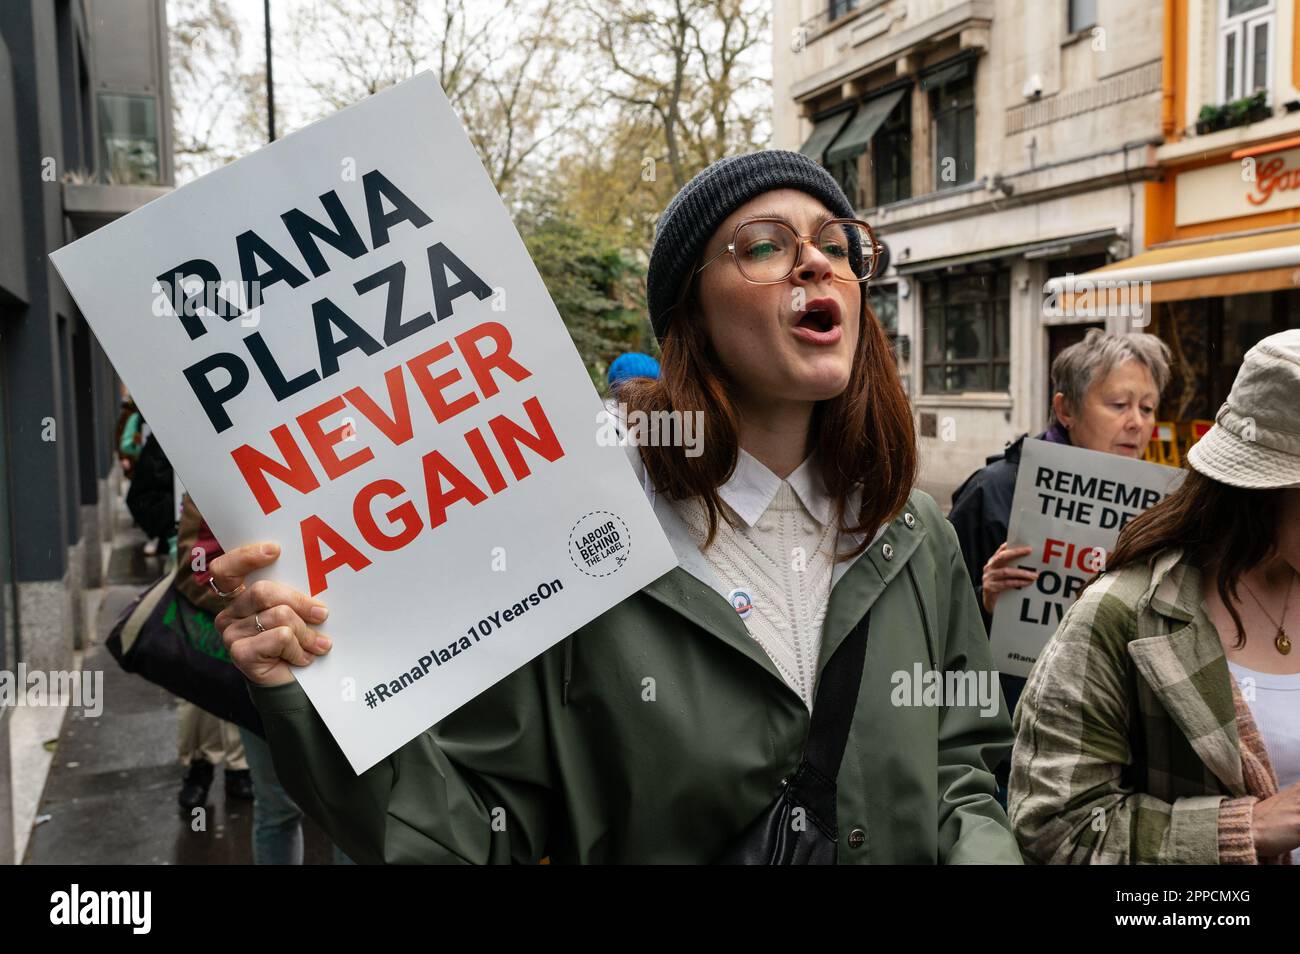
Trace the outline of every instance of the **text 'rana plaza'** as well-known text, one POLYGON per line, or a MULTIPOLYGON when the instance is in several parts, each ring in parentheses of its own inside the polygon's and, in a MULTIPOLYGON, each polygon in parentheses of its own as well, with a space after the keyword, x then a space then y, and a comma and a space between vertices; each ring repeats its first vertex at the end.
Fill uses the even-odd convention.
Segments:
MULTIPOLYGON (((348 423, 327 430, 324 421, 351 408, 373 426, 365 431, 399 446, 414 438, 416 422, 408 383, 438 425, 499 393, 501 380, 525 381, 532 373, 511 355, 512 339, 503 323, 486 320, 385 371, 382 395, 354 387, 331 397, 293 419, 312 458, 286 422, 268 431, 275 450, 242 443, 230 455, 264 514, 279 510, 284 486, 305 495, 322 486, 313 459, 329 482, 375 459, 374 451, 348 423)), ((358 540, 378 552, 396 551, 445 522, 448 507, 463 500, 474 506, 506 488, 507 479, 487 440, 489 434, 516 482, 531 474, 524 447, 552 463, 565 455, 537 396, 522 401, 527 427, 504 413, 464 432, 456 448, 431 449, 421 457, 426 509, 422 516, 399 481, 381 477, 360 488, 353 502, 353 519, 358 540), (380 497, 388 504, 382 527, 373 510, 380 497)), ((358 297, 384 289, 384 330, 377 339, 336 302, 322 297, 311 304, 318 364, 290 378, 258 330, 241 341, 277 403, 339 372, 340 358, 356 350, 369 357, 454 314, 458 298, 471 293, 479 302, 493 294, 486 282, 440 241, 426 249, 434 309, 409 317, 404 314, 406 268, 399 260, 352 284, 358 297)), ((321 244, 356 259, 389 243, 389 231, 405 222, 419 231, 433 220, 377 170, 362 177, 370 238, 369 248, 334 191, 318 197, 329 225, 295 208, 280 215, 289 238, 314 279, 330 271, 321 244)), ((157 277, 191 341, 209 332, 202 318, 231 320, 245 313, 238 304, 223 299, 214 313, 211 295, 187 293, 184 283, 197 277, 208 288, 226 286, 215 263, 192 258, 157 277)), ((249 363, 237 352, 221 350, 185 368, 184 375, 217 434, 234 425, 225 406, 251 382, 249 363)), ((345 566, 359 572, 372 562, 353 537, 311 514, 300 522, 312 595, 324 591, 328 574, 345 566)), ((281 282, 295 289, 311 280, 287 256, 251 229, 235 238, 243 286, 263 292, 281 282)))

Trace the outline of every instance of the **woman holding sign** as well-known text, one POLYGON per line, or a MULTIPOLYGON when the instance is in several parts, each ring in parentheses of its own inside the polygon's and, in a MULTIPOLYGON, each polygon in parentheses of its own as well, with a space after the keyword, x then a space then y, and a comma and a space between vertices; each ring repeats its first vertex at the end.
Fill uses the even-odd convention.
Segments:
POLYGON ((954 533, 928 496, 911 491, 916 459, 912 416, 884 335, 865 302, 879 247, 835 181, 820 166, 796 152, 766 151, 718 161, 688 183, 660 217, 648 275, 649 308, 663 357, 661 378, 624 382, 618 396, 634 411, 704 413, 702 453, 661 443, 629 452, 680 563, 357 778, 292 675, 331 646, 314 628, 327 609, 303 594, 264 580, 242 589, 244 576, 275 561, 277 545, 245 546, 211 564, 216 583, 233 600, 217 621, 261 711, 282 783, 352 857, 364 862, 711 862, 1019 862, 1015 841, 995 796, 992 769, 1009 749, 1009 721, 991 673, 989 649, 954 533))
MULTIPOLYGON (((1051 423, 1039 440, 1140 459, 1145 453, 1153 431, 1159 397, 1170 377, 1168 348, 1157 336, 1146 334, 1112 334, 1091 328, 1082 341, 1063 349, 1053 362, 1051 372, 1052 400, 1051 423)), ((1007 537, 1024 435, 967 480, 954 492, 949 519, 954 525, 986 627, 991 631, 994 608, 1001 593, 1034 584, 1038 573, 1015 565, 1030 554, 1031 547, 1009 547, 1007 537)), ((1010 710, 1014 711, 1026 680, 1003 673, 1000 681, 1010 710)), ((1009 764, 998 767, 999 798, 1003 800, 1009 764)))
POLYGON ((1300 657, 1292 645, 1300 630, 1300 436, 1294 412, 1300 405, 1300 329, 1266 338, 1249 352, 1213 428, 1189 452, 1190 473, 1178 489, 1124 527, 1106 572, 1094 580, 1068 613, 1033 669, 1016 714, 1017 739, 1010 783, 1010 811, 1024 852, 1042 863, 1242 863, 1300 861, 1300 657))
MULTIPOLYGON (((1168 348, 1157 336, 1146 334, 1113 334, 1091 328, 1082 341, 1062 350, 1052 364, 1052 420, 1047 430, 1036 439, 1139 459, 1143 458, 1152 435, 1159 397, 1170 377, 1168 348)), ((949 518, 957 530, 962 549, 987 624, 991 624, 993 609, 1001 592, 1030 585, 1035 573, 1014 566, 1030 552, 1028 547, 1010 548, 1006 545, 1012 499, 1024 436, 970 477, 955 491, 949 518)))

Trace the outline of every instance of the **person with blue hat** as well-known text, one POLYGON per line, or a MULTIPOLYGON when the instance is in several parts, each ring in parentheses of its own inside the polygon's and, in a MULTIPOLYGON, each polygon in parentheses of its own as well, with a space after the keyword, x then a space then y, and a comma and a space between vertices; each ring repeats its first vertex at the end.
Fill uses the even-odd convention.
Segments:
POLYGON ((639 378, 658 379, 660 372, 659 363, 652 356, 639 352, 627 352, 617 357, 610 365, 607 374, 607 383, 611 391, 624 380, 632 378, 639 378))

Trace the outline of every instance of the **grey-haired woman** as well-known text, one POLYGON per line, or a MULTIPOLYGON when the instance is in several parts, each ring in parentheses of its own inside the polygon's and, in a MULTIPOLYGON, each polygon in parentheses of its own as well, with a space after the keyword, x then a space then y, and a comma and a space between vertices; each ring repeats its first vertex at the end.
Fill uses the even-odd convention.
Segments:
MULTIPOLYGON (((1092 328, 1082 341, 1063 350, 1052 364, 1051 424, 1037 439, 1135 458, 1143 457, 1152 434, 1159 397, 1170 377, 1168 348, 1158 337, 1148 334, 1113 334, 1092 328)), ((991 625, 993 609, 1000 593, 1034 583, 1037 573, 1015 567, 1015 563, 1029 554, 1031 548, 1006 546, 1010 514, 1024 434, 1001 454, 994 456, 954 492, 949 519, 956 529, 961 549, 987 627, 991 625)), ((1002 685, 1009 709, 1014 710, 1025 681, 1020 677, 1002 675, 1002 685)))

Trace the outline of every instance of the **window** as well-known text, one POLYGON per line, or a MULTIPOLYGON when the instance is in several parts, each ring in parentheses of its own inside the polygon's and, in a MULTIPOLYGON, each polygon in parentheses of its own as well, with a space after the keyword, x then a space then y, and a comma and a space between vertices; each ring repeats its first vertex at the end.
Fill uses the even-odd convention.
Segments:
MULTIPOLYGON (((897 109, 908 93, 905 88, 896 88, 882 92, 878 91, 857 105, 852 120, 846 124, 833 143, 825 152, 825 164, 833 176, 840 183, 856 209, 867 205, 870 198, 878 193, 861 173, 867 152, 879 149, 879 134, 889 118, 901 116, 902 129, 908 132, 907 116, 897 109)), ((907 157, 906 171, 910 174, 910 153, 907 157)), ((891 189, 897 185, 891 178, 891 189)), ((874 175, 881 175, 878 166, 874 175)), ((900 124, 895 118, 895 128, 900 124)), ((896 171, 890 174, 897 177, 896 171)))
POLYGON ((886 335, 893 350, 896 363, 900 365, 910 357, 905 353, 906 343, 900 339, 898 326, 899 310, 898 288, 896 284, 877 285, 873 281, 868 288, 869 304, 886 335))
MULTIPOLYGON (((1073 321, 1065 324, 1052 324, 1047 327, 1048 353, 1046 367, 1050 369, 1059 353, 1067 347, 1082 341, 1090 329, 1095 327, 1104 330, 1105 321, 1079 322, 1073 321)), ((1067 257, 1052 259, 1047 262, 1047 275, 1049 279, 1084 275, 1108 264, 1108 255, 1103 252, 1079 254, 1067 257)), ((1045 392, 1045 406, 1050 408, 1053 391, 1049 373, 1044 384, 1045 392)))
POLYGON ((831 175, 839 184, 855 209, 863 206, 860 183, 858 158, 855 156, 844 160, 829 163, 827 168, 831 175))
POLYGON ((869 303, 884 331, 892 339, 898 335, 898 292, 896 284, 878 285, 872 281, 868 286, 869 303))
POLYGON ((1247 97, 1259 90, 1268 90, 1272 59, 1275 0, 1220 0, 1219 59, 1219 90, 1222 102, 1226 103, 1247 97))
POLYGON ((101 154, 103 169, 115 184, 158 184, 160 180, 159 150, 156 99, 152 96, 100 93, 98 98, 101 154))
POLYGON ((1065 277, 1071 275, 1080 276, 1109 264, 1106 252, 1092 252, 1051 259, 1047 261, 1047 275, 1049 279, 1065 277))
POLYGON ((922 280, 923 334, 923 392, 927 394, 949 394, 970 391, 1009 391, 1009 269, 986 266, 961 274, 922 280))
POLYGON ((850 200, 856 207, 859 201, 858 171, 857 158, 859 150, 839 148, 834 147, 844 138, 842 134, 855 112, 851 102, 831 114, 815 120, 812 134, 799 150, 824 166, 842 187, 850 200))
POLYGON ((969 69, 969 60, 935 74, 928 84, 922 77, 922 88, 929 90, 931 101, 934 177, 935 188, 939 190, 953 187, 973 180, 975 173, 975 114, 973 77, 969 69))
POLYGON ((1096 0, 1067 0, 1068 12, 1068 33, 1073 34, 1097 25, 1097 5, 1096 0))
POLYGON ((856 0, 829 0, 828 20, 833 21, 844 15, 856 7, 856 0))
POLYGON ((872 146, 875 186, 875 205, 881 205, 911 197, 911 150, 912 146, 910 97, 904 96, 893 109, 874 138, 872 146))

